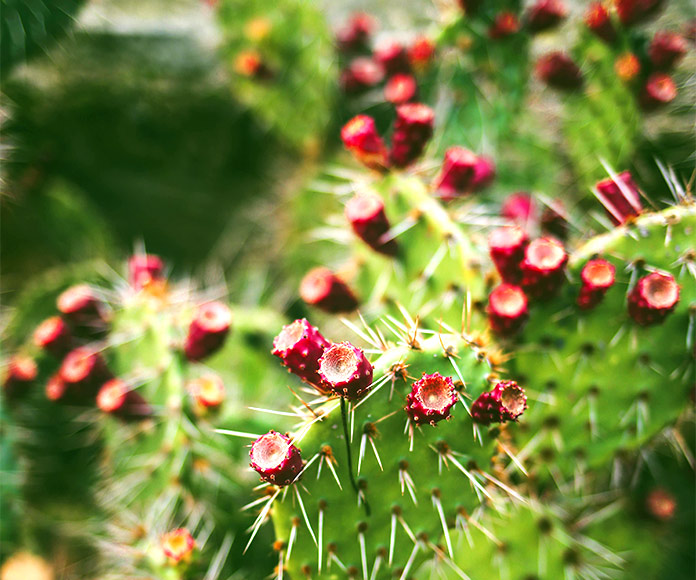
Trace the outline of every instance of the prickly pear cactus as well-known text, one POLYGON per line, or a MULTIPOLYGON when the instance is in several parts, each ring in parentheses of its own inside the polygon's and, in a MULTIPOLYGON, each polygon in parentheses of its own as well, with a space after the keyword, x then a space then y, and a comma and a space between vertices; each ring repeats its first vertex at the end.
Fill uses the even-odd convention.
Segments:
POLYGON ((686 203, 657 213, 645 214, 634 221, 588 241, 570 256, 569 275, 576 281, 589 259, 599 256, 615 265, 616 281, 600 304, 589 310, 582 311, 576 303, 578 287, 567 287, 560 296, 534 306, 510 368, 529 385, 530 408, 518 442, 523 460, 536 454, 539 469, 569 478, 607 463, 619 452, 635 448, 675 421, 688 406, 690 393, 694 383, 694 305, 696 301, 696 282, 694 269, 696 214, 693 204, 686 203), (661 322, 644 327, 630 316, 628 298, 640 279, 650 272, 662 272, 673 276, 679 287, 679 300, 675 309, 661 322))
MULTIPOLYGON (((494 352, 470 336, 420 330, 412 319, 402 324, 394 320, 384 325, 399 336, 396 344, 386 343, 377 330, 364 330, 376 354, 372 385, 360 398, 348 401, 334 396, 318 396, 295 409, 300 421, 291 433, 292 444, 300 449, 305 463, 299 476, 283 480, 284 485, 262 485, 260 492, 264 496, 250 504, 260 508, 257 528, 270 513, 276 533, 279 562, 277 570, 286 569, 292 578, 392 577, 408 577, 421 562, 436 555, 457 570, 449 525, 451 520, 466 520, 472 511, 489 502, 495 505, 520 496, 496 472, 496 459, 507 451, 505 428, 500 424, 487 429, 487 422, 475 423, 472 401, 490 389, 495 376, 494 352)), ((525 406, 522 390, 517 390, 505 404, 519 416, 525 406)), ((261 437, 252 445, 252 466, 259 470, 254 460, 261 437)), ((324 351, 322 360, 330 357, 333 346, 324 351)), ((321 362, 320 373, 326 370, 326 362, 321 362)))

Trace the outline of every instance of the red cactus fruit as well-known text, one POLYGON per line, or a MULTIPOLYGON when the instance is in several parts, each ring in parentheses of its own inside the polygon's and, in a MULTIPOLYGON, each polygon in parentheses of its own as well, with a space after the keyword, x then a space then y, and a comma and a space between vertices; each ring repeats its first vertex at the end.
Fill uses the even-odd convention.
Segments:
POLYGON ((379 45, 374 51, 373 58, 384 68, 386 75, 393 75, 399 73, 406 73, 410 72, 410 65, 407 51, 403 45, 395 41, 390 41, 379 45))
POLYGON ((677 87, 673 79, 668 74, 657 72, 649 76, 641 92, 640 99, 641 106, 646 110, 654 110, 669 103, 675 99, 678 93, 677 87))
POLYGON ((46 385, 45 392, 47 399, 51 401, 59 401, 65 396, 69 385, 62 379, 59 372, 57 372, 49 379, 46 385))
POLYGON ((129 277, 129 281, 132 287, 136 290, 140 290, 155 282, 163 281, 164 275, 164 263, 160 257, 152 254, 135 254, 129 258, 128 263, 129 277))
POLYGON ((102 303, 94 291, 87 284, 81 284, 70 287, 57 297, 57 307, 60 313, 71 323, 78 326, 90 327, 94 327, 102 325, 104 321, 102 310, 102 303))
POLYGON ((673 67, 683 58, 687 51, 687 46, 685 38, 677 33, 669 31, 658 31, 654 36, 649 47, 648 52, 649 57, 654 67, 659 70, 667 70, 673 67))
POLYGON ((614 65, 614 69, 618 77, 625 83, 629 83, 637 77, 641 70, 641 63, 637 56, 634 53, 628 52, 618 56, 615 61, 614 65))
POLYGON ((408 47, 408 57, 411 68, 418 72, 421 72, 429 66, 435 54, 436 48, 434 42, 426 36, 420 36, 408 47))
POLYGON ((71 350, 72 344, 72 335, 69 327, 61 317, 57 316, 53 316, 43 321, 35 330, 33 336, 33 340, 35 345, 44 350, 57 357, 61 357, 71 350))
POLYGON ((194 362, 204 359, 218 351, 223 345, 230 330, 232 314, 229 308, 221 302, 209 302, 198 307, 190 324, 184 346, 184 353, 187 359, 194 362))
POLYGON ((616 38, 616 31, 611 21, 610 13, 601 1, 592 2, 585 13, 584 21, 588 29, 601 39, 608 43, 612 43, 616 38))
POLYGON ((528 30, 533 33, 541 32, 552 28, 556 26, 566 18, 567 14, 567 10, 564 4, 561 0, 537 0, 537 2, 528 9, 525 15, 525 25, 528 30))
POLYGON ((644 22, 654 16, 663 6, 665 0, 615 0, 616 11, 620 21, 625 26, 629 26, 644 22))
POLYGON ((525 257, 521 264, 522 276, 521 286, 530 298, 540 298, 553 296, 560 288, 565 278, 564 270, 568 259, 568 255, 563 246, 558 240, 550 237, 543 237, 531 242, 525 250, 525 257))
POLYGON ((532 224, 536 223, 537 210, 535 202, 532 196, 526 192, 517 192, 508 196, 504 201, 501 207, 501 216, 515 223, 526 231, 530 231, 532 224))
POLYGON ((352 52, 367 48, 371 37, 376 28, 376 22, 373 17, 365 13, 353 13, 346 23, 336 31, 336 40, 340 51, 347 52, 352 52))
POLYGON ((527 407, 527 398, 523 389, 514 381, 507 380, 498 382, 492 391, 482 393, 471 406, 471 415, 474 422, 485 425, 493 423, 503 423, 517 420, 527 407))
POLYGON ((293 445, 289 437, 271 430, 254 441, 250 453, 251 466, 260 476, 262 480, 277 486, 286 486, 292 483, 301 471, 303 466, 300 449, 293 445))
POLYGON ((579 68, 569 56, 560 51, 556 51, 547 54, 539 58, 536 64, 535 69, 537 77, 551 87, 560 90, 572 90, 580 88, 583 83, 583 79, 582 74, 579 68))
POLYGON ((542 232, 556 237, 564 241, 568 235, 568 215, 566 211, 565 206, 560 199, 554 199, 549 205, 545 207, 540 219, 540 224, 542 232))
POLYGON ((207 374, 203 376, 189 381, 186 388, 193 398, 196 404, 204 408, 218 408, 224 402, 225 396, 225 387, 221 377, 215 374, 207 374))
POLYGON ((187 529, 180 528, 164 534, 161 540, 162 551, 169 562, 173 564, 177 564, 182 561, 186 563, 190 561, 195 547, 195 540, 187 529))
POLYGON ((417 94, 417 84, 415 78, 409 74, 400 73, 391 77, 386 84, 384 90, 384 96, 386 101, 396 105, 400 105, 413 100, 417 94))
POLYGON ((97 394, 96 401, 97 406, 102 412, 117 416, 123 419, 131 419, 144 418, 152 413, 152 409, 143 397, 137 391, 133 390, 122 380, 118 378, 114 378, 103 384, 97 394))
POLYGON ((319 373, 324 387, 333 393, 352 401, 359 400, 369 391, 373 378, 373 367, 365 356, 363 351, 348 342, 344 342, 333 345, 325 350, 319 361, 319 373))
POLYGON ((497 14, 492 25, 490 27, 488 33, 490 38, 495 39, 505 38, 517 33, 520 28, 520 23, 516 14, 508 11, 504 11, 497 14))
POLYGON ((596 184, 595 189, 596 194, 614 225, 621 225, 630 219, 639 215, 642 211, 642 205, 640 201, 640 193, 629 171, 624 171, 613 178, 609 178, 601 181, 596 184))
POLYGON ((378 195, 371 193, 359 193, 349 200, 345 208, 345 215, 356 235, 376 251, 388 255, 395 255, 398 246, 395 239, 384 241, 384 237, 390 229, 390 225, 384 210, 384 203, 378 195))
POLYGON ((382 66, 369 57, 359 57, 352 60, 347 67, 341 74, 340 81, 341 89, 347 94, 359 94, 376 86, 384 79, 384 71, 382 66))
POLYGON ((358 305, 358 300, 348 286, 335 274, 325 267, 318 267, 309 271, 301 282, 299 292, 303 301, 330 313, 350 312, 356 309, 358 305))
POLYGON ((253 79, 261 80, 270 79, 273 75, 270 69, 260 53, 255 50, 243 50, 236 55, 234 62, 234 71, 241 76, 253 79))
POLYGON ((479 156, 474 167, 474 174, 471 183, 471 191, 479 191, 486 188, 494 181, 496 173, 496 169, 494 161, 491 158, 483 156, 479 156))
POLYGON ((649 514, 658 520, 667 521, 674 517, 677 507, 677 502, 675 496, 663 488, 655 488, 649 492, 646 498, 646 507, 649 514))
POLYGON ((25 355, 17 354, 11 357, 8 364, 3 385, 3 391, 6 398, 11 399, 20 397, 26 394, 30 385, 37 378, 38 370, 36 363, 31 357, 25 355))
POLYGON ((615 269, 614 265, 603 259, 599 258, 588 261, 583 268, 581 272, 582 285, 577 300, 577 305, 582 309, 588 309, 592 308, 601 302, 606 292, 615 283, 615 269))
POLYGON ((492 330, 497 334, 504 337, 512 336, 518 332, 523 327, 529 316, 528 305, 528 300, 521 288, 507 283, 503 283, 491 291, 487 309, 489 324, 492 330))
POLYGON ((422 378, 413 383, 411 392, 407 395, 405 410, 410 419, 418 425, 427 423, 434 425, 438 422, 449 417, 452 407, 457 403, 458 395, 451 378, 442 376, 437 372, 433 374, 423 374, 422 378))
POLYGON ((476 173, 476 167, 479 159, 474 153, 463 147, 459 146, 455 146, 450 148, 445 152, 443 164, 440 172, 434 182, 433 186, 440 198, 444 201, 450 201, 460 196, 468 194, 472 192, 472 186, 476 173))
POLYGON ((405 167, 415 161, 422 153, 433 133, 434 111, 426 105, 419 103, 409 103, 398 106, 396 110, 396 117, 392 139, 392 146, 390 152, 390 159, 393 165, 400 167, 405 167))
POLYGON ((322 390, 321 378, 318 372, 319 368, 319 361, 325 349, 332 344, 320 334, 317 328, 313 326, 305 319, 299 319, 288 325, 283 327, 282 331, 274 338, 272 354, 280 358, 289 371, 298 376, 304 381, 322 390))
POLYGON ((490 254, 495 266, 501 277, 505 282, 516 283, 520 281, 522 273, 521 270, 521 263, 524 258, 525 250, 528 244, 528 238, 525 232, 518 226, 508 226, 491 231, 488 238, 489 250, 490 254))
POLYGON ((88 347, 79 347, 69 352, 64 359, 59 370, 60 378, 67 383, 69 388, 74 395, 85 395, 104 379, 109 378, 109 373, 105 363, 100 353, 92 348, 88 347))
POLYGON ((628 312, 635 322, 643 326, 647 326, 661 323, 675 309, 680 297, 680 288, 672 274, 667 273, 653 272, 639 279, 635 286, 628 296, 628 312))
POLYGON ((366 166, 373 169, 382 170, 388 166, 387 151, 385 144, 377 132, 374 119, 366 115, 358 115, 345 124, 341 131, 341 137, 345 147, 355 156, 355 158, 366 166))

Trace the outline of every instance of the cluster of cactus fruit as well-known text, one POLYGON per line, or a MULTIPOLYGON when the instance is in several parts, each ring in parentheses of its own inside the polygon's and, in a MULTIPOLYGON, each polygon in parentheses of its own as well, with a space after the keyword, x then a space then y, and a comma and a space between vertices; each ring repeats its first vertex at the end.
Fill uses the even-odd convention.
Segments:
MULTIPOLYGON (((238 349, 224 349, 232 324, 232 310, 221 301, 178 295, 167 281, 162 260, 142 253, 130 258, 128 286, 115 290, 82 284, 65 289, 56 299, 57 314, 40 323, 25 350, 9 359, 2 391, 8 407, 26 429, 36 429, 27 418, 38 404, 33 383, 46 385, 41 404, 60 409, 68 423, 94 409, 117 418, 101 429, 113 477, 99 483, 102 505, 122 532, 134 520, 138 531, 117 535, 114 569, 176 580, 219 577, 232 543, 250 555, 272 553, 259 541, 265 522, 273 522, 273 577, 297 580, 481 579, 631 578, 640 567, 640 546, 648 544, 633 516, 615 507, 633 500, 623 472, 637 467, 666 439, 694 461, 679 428, 690 421, 696 365, 696 206, 689 190, 671 180, 675 201, 659 211, 628 170, 594 182, 592 193, 607 215, 591 221, 556 200, 540 212, 535 196, 519 192, 500 200, 494 191, 499 170, 509 162, 448 142, 438 163, 432 162, 433 136, 444 133, 417 80, 447 47, 459 20, 434 41, 421 35, 408 47, 393 41, 371 49, 375 20, 359 13, 337 32, 342 91, 352 96, 382 85, 393 127, 387 140, 379 119, 361 112, 343 124, 340 139, 359 166, 344 170, 339 219, 352 232, 351 253, 340 272, 322 263, 303 276, 298 293, 306 316, 284 326, 253 323, 271 367, 288 369, 294 404, 250 425, 241 412, 217 421, 228 390, 222 377, 203 366, 212 357, 243 357, 238 349), (356 342, 326 339, 309 318, 339 334, 331 320, 338 313, 356 342), (238 532, 246 517, 229 512, 241 488, 255 519, 244 536, 238 532), (213 429, 251 444, 238 458, 213 429), (621 530, 622 545, 597 529, 598 523, 621 530), (261 478, 251 497, 246 485, 254 471, 261 478)), ((644 110, 653 110, 674 100, 678 89, 668 73, 688 51, 684 37, 659 31, 649 43, 633 27, 656 14, 663 2, 617 0, 613 11, 597 1, 588 7, 582 27, 593 37, 579 51, 601 41, 600 59, 615 62, 617 76, 644 110)), ((559 26, 569 13, 561 0, 539 0, 523 11, 517 1, 491 7, 472 0, 461 0, 459 18, 493 44, 524 35, 524 58, 530 38, 559 26)), ((563 52, 541 56, 535 74, 552 87, 572 91, 568 108, 585 106, 577 92, 597 79, 563 52)), ((275 76, 254 48, 236 54, 237 73, 272 84, 275 76)), ((673 494, 655 487, 644 503, 652 519, 668 524, 677 508, 673 494)), ((245 37, 262 47, 271 23, 255 19, 245 37)), ((270 373, 265 379, 274 393, 288 375, 270 373)), ((93 427, 104 419, 89 415, 93 427)))

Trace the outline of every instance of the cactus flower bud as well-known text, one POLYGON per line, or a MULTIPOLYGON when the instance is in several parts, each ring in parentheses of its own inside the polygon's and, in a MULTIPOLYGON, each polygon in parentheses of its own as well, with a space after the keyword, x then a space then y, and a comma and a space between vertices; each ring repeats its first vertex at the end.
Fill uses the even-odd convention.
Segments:
POLYGON ((277 486, 286 486, 292 483, 301 471, 303 466, 300 450, 291 441, 289 437, 271 430, 271 431, 255 440, 252 445, 250 453, 251 467, 260 475, 262 480, 277 486))
POLYGON ((221 377, 215 374, 207 374, 203 376, 189 381, 187 385, 187 389, 197 405, 204 408, 218 408, 224 402, 225 396, 225 387, 221 377))
POLYGON ((663 6, 665 0, 615 0, 616 11, 620 21, 625 26, 631 26, 646 21, 657 13, 663 6))
POLYGON ((129 277, 129 281, 132 287, 138 291, 146 287, 152 283, 163 280, 164 276, 164 263, 160 257, 152 254, 135 254, 129 258, 128 263, 129 277))
POLYGON ((489 323, 492 330, 499 336, 508 337, 517 333, 523 326, 529 317, 528 304, 527 298, 521 288, 507 283, 503 283, 490 292, 487 310, 489 323))
POLYGON ((350 312, 356 309, 358 305, 358 300, 348 286, 337 276, 326 267, 318 267, 309 271, 301 281, 299 293, 303 301, 330 313, 350 312))
POLYGON ((190 324, 184 346, 185 357, 190 361, 197 362, 217 352, 223 345, 230 329, 232 316, 230 309, 224 304, 220 302, 209 302, 198 307, 190 324))
POLYGON ((517 420, 527 407, 527 398, 523 389, 514 381, 499 381, 492 391, 482 393, 471 406, 471 415, 474 422, 485 425, 493 423, 503 423, 517 420))
POLYGON ((526 231, 531 230, 530 226, 536 222, 537 211, 535 202, 532 196, 526 192, 517 192, 508 196, 503 203, 501 207, 501 216, 515 223, 526 231))
POLYGON ((288 325, 283 327, 282 331, 274 338, 272 354, 280 358, 289 371, 298 376, 304 381, 323 391, 321 384, 321 378, 318 372, 319 368, 319 361, 325 349, 332 344, 323 337, 316 327, 312 326, 306 319, 299 319, 288 325))
POLYGON ((655 33, 648 50, 650 60, 655 68, 659 70, 667 70, 673 67, 683 58, 687 51, 687 47, 686 40, 680 34, 669 31, 659 31, 655 33))
POLYGON ((573 60, 567 55, 559 51, 555 51, 547 54, 539 58, 536 64, 535 69, 537 77, 551 87, 560 90, 572 90, 580 88, 583 83, 582 73, 573 60))
POLYGON ((366 48, 373 33, 376 27, 375 19, 371 16, 365 13, 354 13, 343 26, 336 31, 336 39, 339 49, 343 52, 354 52, 366 48))
POLYGON ((437 373, 431 374, 423 373, 422 378, 414 383, 411 392, 407 395, 405 410, 410 419, 418 425, 427 423, 434 425, 438 422, 449 417, 452 407, 457 403, 458 395, 453 384, 451 377, 444 377, 437 373))
POLYGON ((162 537, 161 544, 163 552, 170 563, 175 565, 182 561, 187 562, 191 561, 192 554, 195 546, 195 542, 189 531, 184 528, 180 528, 167 533, 162 537))
POLYGON ((365 356, 363 351, 348 342, 335 344, 325 350, 319 361, 319 374, 322 380, 324 387, 333 393, 352 401, 359 400, 369 391, 373 378, 373 367, 365 356))
POLYGON ((520 28, 520 23, 516 14, 508 11, 504 11, 497 14, 492 25, 490 27, 488 33, 489 37, 493 39, 500 39, 505 38, 517 33, 520 28))
POLYGON ((496 268, 504 281, 510 283, 516 283, 520 281, 522 273, 520 265, 524 258, 525 250, 528 244, 528 239, 526 233, 518 226, 507 226, 492 231, 488 236, 489 250, 490 254, 496 268))
POLYGON ((384 72, 382 67, 372 59, 367 57, 359 57, 352 60, 347 67, 341 74, 340 80, 341 88, 346 94, 359 94, 374 87, 382 81, 384 77, 384 72))
POLYGON ((472 183, 475 179, 476 169, 479 159, 474 153, 463 147, 459 146, 455 146, 450 148, 445 152, 443 164, 441 170, 434 183, 433 186, 440 198, 444 201, 450 201, 460 196, 471 193, 472 189, 472 183))
POLYGON ((586 263, 581 272, 582 286, 579 294, 577 298, 577 304, 582 309, 588 309, 592 308, 601 302, 606 292, 615 282, 615 266, 602 258, 591 260, 586 263))
POLYGON ((61 314, 71 323, 80 327, 95 328, 103 325, 104 321, 104 317, 102 311, 102 303, 93 290, 87 284, 81 284, 70 287, 57 297, 57 307, 61 314))
POLYGON ((398 167, 405 167, 415 161, 422 153, 433 133, 434 111, 426 105, 419 103, 409 103, 397 107, 390 156, 391 163, 398 167))
POLYGON ((634 53, 628 52, 617 57, 614 64, 614 69, 618 77, 625 83, 629 83, 638 76, 641 70, 641 63, 637 56, 634 53))
POLYGON ((553 296, 558 290, 565 279, 564 269, 568 259, 568 255, 561 243, 553 238, 549 237, 544 237, 533 241, 525 248, 525 256, 521 264, 522 276, 521 286, 530 298, 540 298, 553 296))
POLYGON ((345 147, 353 154, 355 158, 369 168, 379 170, 383 170, 388 166, 387 151, 385 144, 377 132, 374 119, 366 115, 358 115, 345 124, 341 131, 341 137, 345 147))
POLYGON ((32 382, 36 379, 38 372, 37 366, 34 360, 29 356, 17 354, 11 357, 8 364, 3 385, 3 391, 8 400, 23 396, 28 392, 28 388, 32 382))
POLYGON ((391 41, 382 44, 376 48, 373 54, 373 58, 383 67, 387 75, 393 75, 399 73, 410 73, 410 65, 407 52, 403 45, 395 41, 391 41))
POLYGON ((414 70, 419 72, 425 70, 430 64, 435 54, 436 48, 434 42, 426 36, 420 36, 410 46, 408 49, 408 57, 410 65, 414 70))
POLYGON ((640 99, 641 106, 646 110, 651 111, 669 103, 676 98, 678 91, 677 87, 673 79, 667 74, 658 72, 650 75, 647 80, 641 92, 640 99))
POLYGON ((359 193, 349 200, 345 208, 345 214, 355 234, 373 249, 387 255, 394 255, 397 250, 397 242, 393 239, 384 242, 384 237, 390 229, 390 225, 384 210, 384 203, 378 195, 370 193, 359 193))
POLYGON ((537 0, 537 2, 527 10, 525 17, 525 25, 528 30, 533 33, 541 32, 553 28, 566 18, 567 12, 565 5, 559 0, 537 0))
POLYGON ((416 96, 417 92, 417 84, 415 78, 409 74, 400 73, 391 77, 386 84, 384 90, 384 96, 386 101, 396 105, 401 105, 413 100, 416 96))
POLYGON ((616 38, 616 32, 607 9, 600 1, 592 2, 585 13, 584 21, 588 29, 598 37, 608 43, 612 43, 616 38))
POLYGON ((57 372, 49 379, 46 385, 45 392, 47 399, 51 401, 59 401, 64 397, 68 388, 68 384, 62 379, 59 372, 57 372))
POLYGON ((89 395, 95 388, 99 384, 105 379, 109 377, 109 373, 105 363, 100 353, 89 347, 78 347, 67 354, 63 361, 59 370, 60 378, 67 383, 71 393, 77 396, 89 395))
POLYGON ((654 272, 639 279, 635 286, 628 296, 628 312, 635 322, 643 326, 647 326, 661 323, 676 308, 680 294, 680 288, 673 276, 667 273, 654 272))
POLYGON ((495 163, 491 158, 483 156, 479 156, 474 166, 474 174, 471 183, 471 191, 479 191, 489 186, 493 181, 495 179, 496 171, 495 163))
POLYGON ((601 181, 596 184, 595 189, 596 194, 614 225, 621 225, 631 218, 639 215, 642 211, 642 207, 639 191, 631 176, 630 172, 624 171, 613 178, 609 178, 601 181))
POLYGON ((53 316, 43 321, 36 329, 33 335, 34 344, 44 350, 57 357, 61 357, 71 350, 72 346, 72 336, 69 327, 61 317, 57 316, 53 316))
POLYGON ((122 380, 118 378, 114 378, 104 383, 97 394, 96 400, 97 406, 102 412, 120 417, 123 419, 134 419, 143 418, 151 414, 152 410, 144 398, 137 391, 133 390, 122 380))

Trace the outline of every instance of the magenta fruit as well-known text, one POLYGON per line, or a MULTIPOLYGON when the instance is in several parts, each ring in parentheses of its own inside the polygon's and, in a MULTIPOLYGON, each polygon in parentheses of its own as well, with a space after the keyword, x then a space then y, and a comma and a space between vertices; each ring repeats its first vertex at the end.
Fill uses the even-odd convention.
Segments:
POLYGON ((439 197, 444 201, 450 201, 460 196, 468 194, 472 192, 472 186, 476 173, 476 167, 479 159, 474 153, 463 147, 459 146, 455 146, 450 148, 445 152, 443 164, 440 172, 434 182, 433 186, 439 197))
POLYGON ((489 186, 493 181, 495 179, 496 171, 495 163, 491 158, 483 156, 479 156, 474 166, 474 174, 471 183, 471 191, 479 191, 489 186))
POLYGON ((381 170, 385 169, 388 165, 386 146, 377 132, 374 119, 366 115, 358 115, 345 124, 341 131, 341 137, 345 147, 353 154, 355 158, 367 167, 372 169, 381 170))
POLYGON ((420 36, 414 40, 414 42, 408 47, 408 57, 411 67, 416 71, 423 71, 429 66, 436 52, 436 47, 434 42, 429 38, 425 36, 420 36))
POLYGON ((588 29, 601 39, 608 43, 612 43, 616 38, 616 31, 611 21, 611 18, 607 9, 600 1, 592 2, 585 13, 584 21, 588 29))
POLYGON ((669 31, 657 31, 654 36, 649 47, 648 52, 651 62, 656 69, 663 70, 667 70, 673 67, 683 58, 687 51, 687 47, 686 40, 680 34, 669 31))
POLYGON ((36 363, 31 357, 25 355, 17 354, 11 357, 7 367, 3 384, 3 390, 4 394, 8 399, 12 399, 23 396, 28 392, 28 388, 36 378, 38 373, 38 369, 36 363))
POLYGON ((413 100, 417 94, 417 84, 415 78, 409 74, 399 73, 391 77, 387 82, 384 89, 384 96, 386 101, 396 105, 401 105, 413 100))
POLYGON ((536 33, 548 30, 557 26, 566 18, 567 10, 564 4, 559 0, 537 0, 537 2, 528 9, 525 15, 525 26, 531 33, 536 33))
POLYGON ((641 92, 640 99, 641 106, 646 110, 654 110, 669 103, 675 99, 678 93, 677 87, 674 81, 668 74, 657 72, 649 76, 641 92))
POLYGON ((654 272, 639 279, 635 286, 628 296, 628 311, 631 318, 640 325, 645 326, 661 323, 676 307, 679 300, 680 288, 673 276, 667 273, 654 272))
POLYGON ((410 73, 410 67, 408 54, 403 45, 395 41, 389 41, 378 46, 373 53, 373 58, 384 68, 386 75, 393 75, 399 73, 410 73))
POLYGON ((665 0, 615 0, 616 11, 620 21, 625 26, 631 26, 646 21, 656 14, 663 6, 665 0))
POLYGON ((348 400, 355 401, 363 397, 370 389, 373 378, 373 367, 365 356, 363 351, 348 342, 341 342, 326 349, 319 361, 319 374, 326 389, 348 400))
POLYGON ((582 309, 588 309, 592 308, 601 302, 606 292, 615 283, 615 267, 609 262, 603 259, 599 258, 587 262, 581 272, 582 286, 579 294, 577 298, 577 304, 582 309))
POLYGON ((389 232, 390 224, 384 210, 384 203, 378 195, 371 193, 359 193, 349 200, 345 208, 345 215, 356 235, 372 248, 381 253, 393 256, 397 251, 397 244, 395 239, 384 240, 384 236, 389 232))
POLYGON ((489 251, 496 268, 504 281, 510 283, 516 283, 520 281, 522 276, 521 265, 528 242, 528 238, 525 232, 518 226, 508 226, 491 231, 488 238, 489 251))
POLYGON ((434 111, 426 105, 419 103, 409 103, 396 107, 396 118, 390 153, 390 160, 395 167, 405 167, 419 158, 433 133, 434 111))
POLYGON ((80 284, 69 288, 57 297, 57 307, 59 311, 71 324, 82 327, 97 327, 103 325, 104 319, 102 308, 102 303, 94 291, 87 284, 80 284))
POLYGON ((497 14, 492 25, 490 27, 488 33, 489 37, 493 39, 499 39, 507 37, 517 33, 520 28, 520 23, 516 14, 508 11, 504 11, 497 14))
POLYGON ((376 27, 376 23, 373 17, 365 13, 354 13, 343 26, 336 31, 336 40, 340 51, 351 52, 367 48, 370 39, 376 27))
POLYGON ((49 379, 46 385, 45 392, 47 399, 51 401, 59 401, 64 397, 68 389, 68 385, 61 377, 59 372, 57 372, 49 379))
POLYGON ((195 362, 208 357, 218 351, 223 345, 230 329, 232 318, 232 313, 226 305, 220 302, 209 302, 198 307, 190 324, 184 346, 184 354, 188 360, 195 362))
POLYGON ((616 225, 623 224, 631 218, 638 216, 643 211, 638 188, 632 178, 630 172, 625 171, 612 178, 606 179, 597 183, 595 187, 597 196, 604 207, 611 221, 616 225))
POLYGON ((458 395, 452 381, 451 377, 444 377, 437 373, 431 374, 423 374, 421 379, 413 383, 412 390, 407 396, 405 410, 410 419, 417 425, 428 423, 434 425, 438 422, 449 417, 452 407, 457 403, 458 395))
POLYGON ((526 231, 530 231, 537 218, 536 204, 532 196, 526 192, 517 192, 508 196, 504 201, 501 207, 501 216, 511 221, 526 231))
POLYGON ((152 410, 144 398, 137 391, 133 390, 122 380, 118 378, 114 378, 103 384, 97 394, 96 401, 97 406, 102 412, 117 416, 123 419, 132 419, 143 418, 151 414, 152 410))
POLYGON ((340 79, 341 89, 347 94, 358 94, 370 89, 380 83, 384 77, 384 71, 382 67, 372 59, 368 57, 359 57, 352 60, 344 71, 342 71, 340 79))
POLYGON ((547 54, 539 58, 536 64, 535 69, 537 77, 551 87, 560 90, 572 90, 580 88, 583 83, 582 73, 577 65, 569 56, 564 53, 559 51, 555 51, 547 54))
POLYGON ((36 329, 33 335, 33 340, 35 345, 44 350, 57 357, 61 357, 71 350, 72 346, 72 336, 69 327, 61 317, 57 316, 53 316, 43 321, 36 329))
POLYGON ((474 422, 485 425, 493 423, 503 423, 517 420, 527 407, 527 398, 523 389, 514 381, 507 380, 498 382, 492 391, 482 393, 471 406, 471 415, 474 422))
POLYGON ((565 279, 564 269, 568 259, 568 255, 563 246, 558 240, 550 237, 543 237, 531 242, 525 250, 525 257, 521 264, 522 276, 521 286, 530 298, 536 298, 551 297, 558 291, 565 279))
POLYGON ((111 377, 106 365, 100 353, 89 347, 78 347, 67 354, 62 363, 59 370, 60 379, 67 385, 60 398, 64 398, 80 403, 84 403, 94 400, 95 393, 103 382, 111 377))
POLYGON ((160 257, 152 254, 135 254, 129 258, 128 262, 129 278, 130 285, 136 290, 141 290, 154 282, 160 281, 164 279, 164 263, 160 257))
POLYGON ((342 280, 327 268, 323 267, 318 267, 309 271, 301 281, 299 293, 303 301, 330 313, 350 312, 356 309, 358 305, 358 301, 354 294, 342 280))
POLYGON ((521 329, 529 317, 528 304, 528 300, 522 289, 517 286, 504 283, 492 290, 489 296, 489 300, 487 309, 489 324, 494 332, 501 336, 508 337, 513 335, 521 329))
POLYGON ((271 430, 270 432, 256 439, 252 445, 250 453, 251 466, 260 476, 262 480, 277 486, 287 486, 295 481, 303 466, 300 450, 292 443, 289 437, 271 430))
POLYGON ((322 382, 319 373, 319 360, 326 349, 332 344, 323 337, 316 327, 311 326, 306 319, 299 319, 288 325, 283 327, 282 331, 274 338, 272 354, 280 358, 289 371, 301 378, 302 380, 323 391, 322 382))

